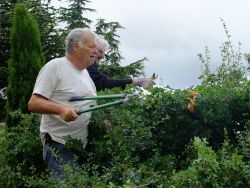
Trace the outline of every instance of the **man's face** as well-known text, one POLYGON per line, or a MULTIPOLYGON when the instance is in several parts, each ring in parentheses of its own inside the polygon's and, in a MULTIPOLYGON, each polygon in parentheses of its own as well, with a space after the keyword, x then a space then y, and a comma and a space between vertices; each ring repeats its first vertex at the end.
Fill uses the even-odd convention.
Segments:
POLYGON ((77 53, 78 51, 77 55, 78 54, 77 56, 82 60, 82 64, 84 67, 85 68, 90 65, 94 63, 97 52, 96 43, 96 41, 94 37, 93 37, 90 36, 86 38, 84 43, 83 46, 84 47, 79 47, 77 53))
POLYGON ((95 58, 96 63, 98 63, 99 65, 100 60, 104 58, 105 54, 105 53, 100 47, 98 50, 97 48, 96 60, 95 58))

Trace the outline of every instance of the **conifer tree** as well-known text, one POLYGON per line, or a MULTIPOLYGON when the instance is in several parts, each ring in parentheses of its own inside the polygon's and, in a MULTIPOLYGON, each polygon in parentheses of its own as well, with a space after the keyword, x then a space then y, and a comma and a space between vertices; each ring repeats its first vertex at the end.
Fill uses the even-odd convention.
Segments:
POLYGON ((108 64, 115 65, 119 65, 119 63, 123 58, 121 55, 121 51, 120 53, 119 48, 120 43, 119 38, 120 37, 117 33, 118 30, 124 28, 117 22, 106 22, 105 19, 98 19, 98 21, 96 25, 96 33, 101 36, 102 36, 108 41, 109 45, 109 50, 106 54, 105 59, 105 63, 108 64))
POLYGON ((13 21, 13 25, 11 31, 11 50, 10 59, 8 62, 8 72, 9 70, 7 93, 7 125, 9 126, 13 125, 9 113, 15 110, 20 109, 24 113, 28 112, 27 105, 29 99, 31 95, 36 77, 41 67, 44 62, 44 58, 42 52, 39 30, 38 25, 34 19, 29 13, 25 5, 23 4, 16 4, 14 12, 13 21))
POLYGON ((15 4, 15 3, 23 1, 24 0, 1 0, 0 3, 0 67, 7 67, 7 60, 9 56, 10 42, 9 43, 10 30, 12 25, 13 13, 13 8, 15 4))
POLYGON ((87 0, 67 0, 69 3, 68 8, 62 7, 61 7, 59 12, 60 12, 59 20, 63 23, 66 24, 65 28, 61 30, 63 38, 65 37, 66 33, 67 32, 72 29, 77 28, 89 28, 89 25, 92 21, 86 17, 85 18, 84 13, 89 12, 95 12, 95 9, 87 8, 86 6, 89 1, 87 0))
POLYGON ((0 89, 1 89, 7 85, 7 73, 6 69, 8 65, 7 64, 7 60, 9 56, 9 52, 10 46, 9 38, 11 26, 12 19, 13 15, 12 16, 13 3, 12 3, 8 0, 1 0, 0 3, 0 89))
POLYGON ((119 47, 120 43, 119 38, 120 37, 117 33, 118 30, 124 28, 117 22, 107 22, 103 19, 98 19, 98 21, 96 25, 96 31, 95 31, 98 35, 102 36, 108 41, 109 45, 109 49, 104 58, 101 64, 101 70, 107 75, 113 78, 122 78, 132 76, 139 76, 144 74, 143 67, 144 69, 144 63, 147 59, 145 57, 132 63, 128 65, 123 67, 120 65, 122 60, 124 59, 122 56, 120 50, 119 52, 119 47))
MULTIPOLYGON (((7 67, 7 60, 9 59, 10 49, 10 30, 12 25, 13 17, 13 9, 16 3, 20 3, 21 2, 26 4, 29 11, 36 20, 38 22, 41 40, 44 56, 47 62, 52 59, 64 55, 64 42, 60 36, 59 31, 56 27, 57 22, 56 11, 57 11, 54 7, 50 5, 50 1, 40 0, 1 0, 0 3, 0 67, 7 67)), ((0 80, 2 85, 7 85, 7 73, 0 70, 0 75, 1 73, 0 80)))
POLYGON ((40 35, 42 46, 43 52, 45 59, 46 63, 47 62, 54 58, 63 56, 65 52, 64 45, 64 41, 62 37, 60 36, 59 31, 56 27, 57 21, 58 21, 56 15, 56 9, 52 6, 50 5, 49 1, 45 2, 44 0, 26 0, 29 11, 36 20, 39 26, 40 35))

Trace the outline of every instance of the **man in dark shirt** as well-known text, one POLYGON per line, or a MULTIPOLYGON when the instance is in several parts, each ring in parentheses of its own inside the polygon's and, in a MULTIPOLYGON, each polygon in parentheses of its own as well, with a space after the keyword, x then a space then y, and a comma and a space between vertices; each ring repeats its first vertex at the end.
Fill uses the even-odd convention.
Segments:
POLYGON ((154 84, 154 83, 153 79, 144 77, 127 78, 119 79, 114 79, 110 78, 104 74, 99 70, 99 64, 100 60, 104 58, 105 53, 108 49, 109 46, 107 41, 103 38, 99 36, 96 42, 97 44, 97 49, 98 51, 95 62, 91 65, 87 67, 88 72, 94 83, 96 87, 97 91, 114 88, 115 87, 120 87, 121 89, 125 89, 126 85, 129 84, 133 84, 139 86, 140 86, 146 89, 151 88, 154 84))

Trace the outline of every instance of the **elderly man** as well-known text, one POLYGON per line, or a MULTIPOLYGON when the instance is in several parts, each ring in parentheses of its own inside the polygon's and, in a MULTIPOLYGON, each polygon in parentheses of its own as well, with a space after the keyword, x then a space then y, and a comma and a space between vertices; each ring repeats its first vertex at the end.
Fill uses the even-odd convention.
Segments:
POLYGON ((86 101, 68 102, 68 99, 73 96, 96 96, 96 88, 86 69, 86 67, 93 63, 97 53, 96 44, 96 34, 87 29, 77 28, 72 30, 71 30, 66 38, 66 56, 64 57, 54 59, 47 63, 41 70, 38 75, 32 95, 28 104, 28 107, 30 111, 42 114, 42 117, 40 127, 41 138, 43 143, 43 157, 47 165, 49 171, 63 175, 62 164, 68 162, 72 164, 77 164, 74 159, 74 155, 71 151, 64 149, 65 137, 69 136, 81 140, 85 148, 88 132, 87 127, 92 112, 85 113, 80 116, 77 115, 76 110, 87 107, 95 103, 92 101, 86 101), (55 150, 59 152, 54 152, 55 150))
POLYGON ((103 38, 99 36, 97 39, 97 48, 98 52, 95 61, 95 63, 86 68, 88 71, 90 76, 94 82, 97 90, 98 91, 105 89, 110 89, 115 87, 119 87, 123 89, 125 88, 127 84, 132 84, 140 86, 145 88, 149 88, 153 86, 154 83, 152 79, 144 77, 129 78, 119 79, 114 79, 110 78, 101 72, 100 71, 98 66, 101 59, 103 59, 106 51, 107 51, 109 46, 107 41, 103 38))

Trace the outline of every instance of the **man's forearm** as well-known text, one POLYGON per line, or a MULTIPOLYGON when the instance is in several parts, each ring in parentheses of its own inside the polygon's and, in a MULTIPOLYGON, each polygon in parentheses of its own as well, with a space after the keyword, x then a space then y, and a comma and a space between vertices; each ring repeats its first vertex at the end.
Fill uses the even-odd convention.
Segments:
POLYGON ((42 96, 37 94, 32 94, 31 98, 28 104, 28 107, 30 111, 43 114, 58 114, 63 120, 68 122, 70 121, 74 121, 78 116, 74 107, 68 106, 64 106, 64 105, 53 102, 42 96))
POLYGON ((30 111, 43 114, 58 114, 62 113, 64 106, 61 104, 59 104, 49 100, 46 98, 40 95, 34 94, 32 94, 30 101, 29 99, 28 107, 30 111))

